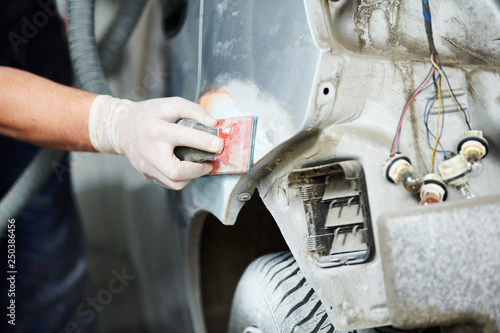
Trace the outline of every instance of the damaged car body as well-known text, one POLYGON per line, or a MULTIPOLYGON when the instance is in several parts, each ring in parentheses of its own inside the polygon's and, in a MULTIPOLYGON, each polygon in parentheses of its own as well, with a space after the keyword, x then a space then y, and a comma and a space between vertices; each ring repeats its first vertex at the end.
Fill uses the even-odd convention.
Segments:
POLYGON ((500 270, 500 230, 497 223, 500 212, 500 53, 500 3, 495 0, 330 0, 251 1, 235 0, 162 0, 163 27, 168 43, 168 96, 179 96, 200 103, 217 119, 250 115, 257 118, 252 168, 245 174, 207 176, 194 180, 180 192, 166 191, 166 202, 157 209, 167 211, 168 218, 160 232, 149 230, 155 245, 146 251, 157 283, 146 287, 161 295, 149 305, 151 319, 164 317, 160 331, 252 333, 291 332, 469 332, 500 332, 500 283, 497 277, 500 270))
MULTIPOLYGON (((445 202, 420 206, 417 196, 388 181, 383 168, 391 154, 390 147, 405 103, 432 67, 420 0, 295 1, 291 2, 189 1, 186 20, 180 32, 171 42, 171 94, 199 101, 217 118, 246 115, 258 116, 254 164, 249 174, 203 178, 195 181, 180 195, 185 247, 189 250, 182 266, 191 287, 189 306, 184 310, 191 314, 196 332, 212 327, 208 301, 202 301, 206 288, 202 266, 211 264, 200 253, 201 225, 208 215, 229 226, 247 222, 241 213, 252 214, 261 209, 269 211, 305 278, 317 295, 304 301, 315 303, 318 298, 329 317, 322 325, 331 322, 337 330, 353 330, 391 325, 406 329, 439 326, 451 331, 470 326, 476 331, 495 332, 500 329, 497 295, 500 287, 495 278, 499 269, 497 216, 500 212, 499 180, 498 175, 500 119, 499 30, 500 9, 497 1, 485 1, 479 4, 462 1, 430 1, 435 43, 452 92, 446 90, 443 76, 443 93, 430 107, 428 102, 435 93, 438 71, 434 75, 434 85, 415 98, 408 109, 398 142, 403 147, 414 172, 439 175, 435 166, 461 154, 455 149, 465 131, 461 114, 465 114, 473 129, 480 131, 489 144, 487 157, 480 162, 482 171, 476 178, 464 172, 478 196, 466 199, 448 182, 445 202), (434 148, 436 130, 442 131, 438 144, 447 148, 434 148), (258 201, 251 212, 241 210, 253 200, 258 201), (185 54, 197 55, 186 60, 185 54)), ((303 317, 297 319, 296 331, 309 332, 303 317)))

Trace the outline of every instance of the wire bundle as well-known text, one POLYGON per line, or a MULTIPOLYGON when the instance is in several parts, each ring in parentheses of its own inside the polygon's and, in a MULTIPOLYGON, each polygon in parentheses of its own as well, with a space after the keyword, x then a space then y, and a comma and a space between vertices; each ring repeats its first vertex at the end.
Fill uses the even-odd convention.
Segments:
POLYGON ((432 65, 428 73, 424 79, 410 96, 407 101, 402 111, 398 125, 392 144, 390 157, 393 157, 396 153, 400 154, 400 141, 401 133, 405 116, 411 104, 416 97, 425 90, 432 86, 435 86, 435 95, 428 100, 424 112, 424 122, 427 132, 428 141, 430 135, 435 139, 435 143, 432 147, 429 140, 429 145, 432 149, 432 156, 431 160, 432 172, 434 172, 435 155, 437 151, 437 147, 440 146, 446 158, 446 151, 440 143, 440 139, 442 135, 444 123, 443 101, 442 88, 441 90, 443 76, 446 82, 446 87, 450 95, 453 99, 464 120, 467 130, 471 130, 469 119, 465 111, 459 102, 449 82, 449 80, 443 68, 442 68, 440 59, 434 44, 433 37, 431 13, 429 4, 429 0, 422 0, 423 13, 427 38, 431 55, 430 58, 432 65), (437 97, 439 104, 436 125, 436 134, 432 133, 428 125, 428 120, 430 112, 437 97), (440 125, 441 116, 443 119, 440 125), (433 80, 430 84, 431 78, 433 80))
POLYGON ((393 157, 396 153, 400 153, 399 147, 399 143, 401 134, 402 127, 404 120, 404 118, 412 102, 418 94, 419 94, 423 91, 429 87, 428 82, 433 78, 436 68, 432 66, 429 72, 424 80, 415 90, 407 101, 404 107, 399 121, 398 126, 392 145, 391 154, 390 156, 393 157))

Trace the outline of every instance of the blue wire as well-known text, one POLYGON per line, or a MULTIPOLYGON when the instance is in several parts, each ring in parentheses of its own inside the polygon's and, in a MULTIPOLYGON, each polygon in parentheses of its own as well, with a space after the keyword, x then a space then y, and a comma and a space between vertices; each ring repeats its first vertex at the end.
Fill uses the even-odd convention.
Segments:
MULTIPOLYGON (((428 100, 424 110, 424 123, 427 131, 435 140, 436 138, 436 137, 433 133, 428 127, 428 125, 426 117, 428 111, 429 103, 435 99, 438 95, 439 94, 436 94, 433 96, 428 100)), ((440 141, 438 143, 440 147, 444 154, 445 159, 446 157, 446 152, 440 141)))
MULTIPOLYGON (((438 95, 439 94, 436 94, 433 96, 428 100, 424 111, 425 111, 423 115, 424 117, 424 124, 426 125, 426 129, 427 127, 428 129, 427 122, 426 116, 429 105, 431 101, 435 99, 438 95)), ((430 132, 429 129, 428 131, 430 132)))

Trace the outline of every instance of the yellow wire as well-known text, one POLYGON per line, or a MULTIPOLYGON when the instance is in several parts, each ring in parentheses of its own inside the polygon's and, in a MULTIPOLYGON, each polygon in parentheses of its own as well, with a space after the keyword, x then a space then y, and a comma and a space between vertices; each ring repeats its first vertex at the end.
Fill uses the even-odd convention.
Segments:
POLYGON ((440 135, 439 132, 440 127, 439 125, 439 121, 442 109, 442 96, 441 83, 442 75, 440 75, 437 80, 438 91, 439 107, 438 111, 437 120, 436 140, 432 153, 431 163, 432 169, 432 173, 434 173, 435 167, 434 168, 435 156, 436 152, 439 142, 440 135))
MULTIPOLYGON (((462 116, 463 119, 467 129, 470 130, 470 128, 465 117, 464 111, 459 105, 457 100, 454 95, 451 91, 451 88, 448 81, 446 79, 446 87, 448 92, 453 99, 457 108, 457 109, 462 116)), ((435 62, 433 58, 431 56, 431 61, 434 66, 439 73, 440 75, 440 77, 444 77, 443 71, 441 69, 435 62)))

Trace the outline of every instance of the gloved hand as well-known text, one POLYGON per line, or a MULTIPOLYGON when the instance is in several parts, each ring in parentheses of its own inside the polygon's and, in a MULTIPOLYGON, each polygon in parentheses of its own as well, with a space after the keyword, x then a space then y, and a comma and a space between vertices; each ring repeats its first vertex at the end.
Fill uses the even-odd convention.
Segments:
POLYGON ((179 119, 184 118, 192 119, 208 126, 215 126, 218 122, 201 106, 178 97, 155 99, 139 102, 134 102, 100 94, 93 102, 89 116, 89 132, 92 145, 98 151, 105 153, 126 155, 130 162, 145 178, 170 189, 180 190, 192 179, 209 173, 213 166, 209 163, 196 163, 180 161, 174 154, 174 147, 179 146, 187 146, 219 154, 223 148, 223 140, 213 135, 197 130, 176 124, 179 119))

